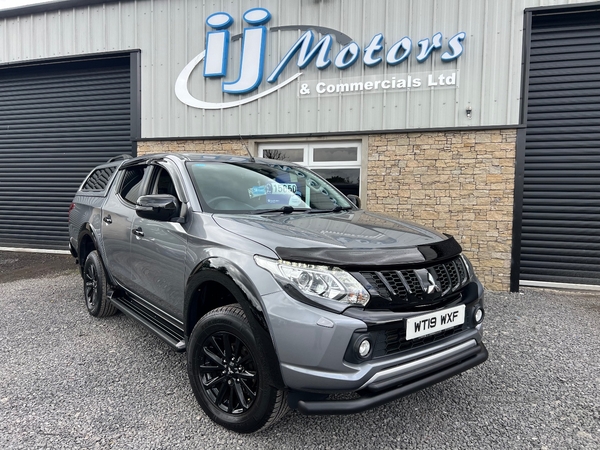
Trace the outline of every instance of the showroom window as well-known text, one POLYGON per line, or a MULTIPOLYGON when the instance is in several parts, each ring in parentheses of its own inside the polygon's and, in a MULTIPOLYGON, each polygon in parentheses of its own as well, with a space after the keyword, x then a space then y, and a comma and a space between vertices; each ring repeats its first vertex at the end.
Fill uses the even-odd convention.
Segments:
POLYGON ((359 195, 361 175, 361 142, 320 142, 318 143, 283 143, 259 144, 259 157, 267 158, 298 163, 307 167, 314 171, 334 185, 342 192, 347 195, 351 194, 359 195))

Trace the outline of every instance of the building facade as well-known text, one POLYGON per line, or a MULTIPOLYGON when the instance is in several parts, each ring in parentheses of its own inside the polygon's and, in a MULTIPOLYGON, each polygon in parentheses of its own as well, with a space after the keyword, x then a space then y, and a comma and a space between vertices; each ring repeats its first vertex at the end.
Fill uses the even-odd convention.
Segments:
POLYGON ((597 187, 600 176, 600 51, 600 4, 594 1, 534 0, 333 0, 286 2, 279 0, 243 1, 147 0, 109 2, 71 0, 0 12, 0 247, 54 249, 66 246, 66 224, 69 201, 88 170, 112 156, 174 151, 248 154, 298 162, 313 168, 347 193, 360 194, 365 208, 432 226, 457 237, 489 290, 517 290, 520 285, 575 285, 593 288, 600 286, 600 196, 597 187))

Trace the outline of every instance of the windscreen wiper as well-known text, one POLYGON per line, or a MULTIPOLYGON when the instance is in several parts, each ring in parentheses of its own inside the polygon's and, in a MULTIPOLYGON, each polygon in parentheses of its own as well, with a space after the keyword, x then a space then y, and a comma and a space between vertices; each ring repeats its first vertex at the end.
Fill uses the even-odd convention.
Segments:
POLYGON ((328 210, 322 209, 312 209, 308 211, 309 214, 320 213, 337 212, 351 210, 352 208, 351 206, 345 207, 341 207, 340 205, 336 205, 333 209, 328 210))
POLYGON ((273 213, 280 212, 284 214, 290 214, 295 211, 308 211, 305 209, 295 209, 294 207, 287 205, 284 206, 279 208, 274 209, 260 210, 252 212, 252 214, 261 215, 259 214, 273 213))

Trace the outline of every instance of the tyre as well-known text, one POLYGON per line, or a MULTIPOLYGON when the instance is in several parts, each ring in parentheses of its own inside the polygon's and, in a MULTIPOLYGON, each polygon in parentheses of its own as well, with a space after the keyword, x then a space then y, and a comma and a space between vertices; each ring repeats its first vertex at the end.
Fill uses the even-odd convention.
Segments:
POLYGON ((189 339, 188 358, 188 373, 193 391, 201 407, 213 421, 230 430, 241 433, 251 433, 268 427, 274 424, 288 412, 287 393, 272 386, 270 375, 265 364, 261 364, 261 355, 247 319, 240 305, 228 305, 214 310, 203 316, 195 326, 189 339))
POLYGON ((92 316, 99 317, 107 317, 115 314, 117 310, 107 297, 107 287, 106 276, 102 262, 96 250, 90 252, 85 261, 83 271, 83 286, 85 303, 88 311, 92 316))

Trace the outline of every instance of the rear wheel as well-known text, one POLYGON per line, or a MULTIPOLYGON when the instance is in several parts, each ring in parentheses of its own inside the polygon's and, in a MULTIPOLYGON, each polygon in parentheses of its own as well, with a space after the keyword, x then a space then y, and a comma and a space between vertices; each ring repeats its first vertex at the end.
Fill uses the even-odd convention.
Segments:
POLYGON ((96 250, 90 252, 85 261, 83 271, 83 286, 85 303, 89 313, 93 316, 98 317, 107 317, 115 314, 117 310, 107 297, 107 287, 106 276, 102 262, 96 250))
POLYGON ((274 424, 288 412, 287 393, 272 386, 271 378, 266 365, 260 363, 259 349, 243 310, 239 305, 228 305, 214 310, 202 317, 195 327, 190 337, 188 355, 188 373, 193 391, 201 407, 212 420, 230 430, 242 433, 251 433, 268 427, 274 424))

